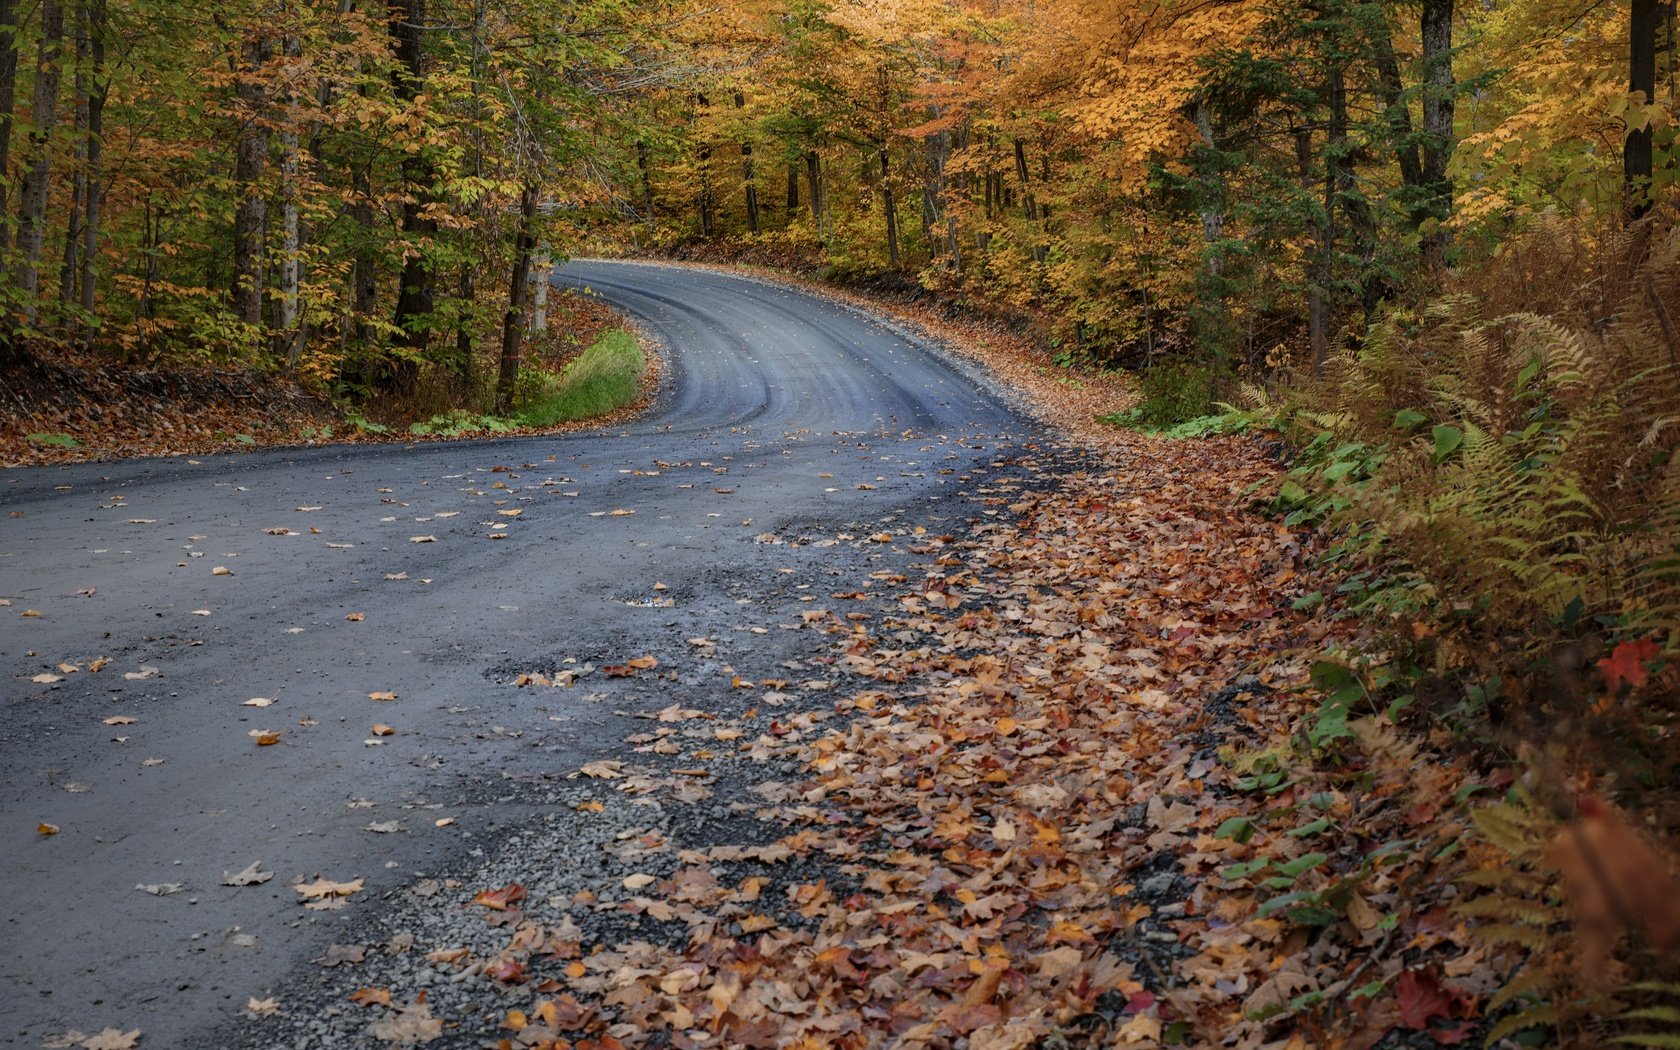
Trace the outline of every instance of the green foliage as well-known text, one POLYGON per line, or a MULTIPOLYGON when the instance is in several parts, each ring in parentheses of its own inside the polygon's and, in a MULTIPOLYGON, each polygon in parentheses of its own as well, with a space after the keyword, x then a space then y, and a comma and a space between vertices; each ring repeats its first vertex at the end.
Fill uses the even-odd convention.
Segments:
POLYGON ((1166 433, 1175 437, 1198 437, 1221 433, 1239 433, 1247 429, 1250 421, 1234 410, 1210 415, 1216 391, 1217 373, 1211 367, 1180 362, 1163 362, 1155 365, 1141 375, 1141 403, 1135 408, 1101 417, 1100 422, 1155 433, 1166 433))
MULTIPOLYGON (((1502 293, 1497 267, 1481 294, 1444 297, 1415 319, 1400 315, 1374 326, 1363 345, 1331 360, 1326 381, 1292 417, 1293 432, 1310 434, 1271 504, 1291 524, 1327 521, 1340 530, 1330 552, 1356 608, 1378 618, 1431 622, 1438 668, 1458 668, 1463 714, 1489 710, 1505 681, 1527 673, 1530 661, 1584 628, 1660 633, 1670 648, 1680 640, 1680 472, 1673 460, 1680 435, 1669 422, 1680 414, 1680 378, 1673 335, 1663 323, 1680 297, 1680 236, 1670 236, 1642 268, 1606 273, 1598 291, 1622 288, 1610 323, 1593 325, 1560 296, 1556 315, 1520 311, 1488 316, 1481 303, 1502 293)), ((1515 247, 1532 287, 1545 278, 1545 264, 1556 261, 1559 282, 1575 259, 1547 253, 1591 234, 1577 225, 1556 222, 1515 247)), ((1612 238, 1601 249, 1612 254, 1626 249, 1612 238)))
POLYGON ((73 449, 80 446, 80 442, 74 437, 66 433, 31 433, 26 435, 26 440, 39 444, 58 448, 73 449))
POLYGON ((458 409, 447 413, 435 415, 428 420, 410 424, 408 432, 416 436, 433 436, 449 438, 460 438, 486 433, 501 433, 511 429, 518 424, 492 415, 474 413, 466 410, 458 409))
POLYGON ((1197 439, 1221 435, 1247 433, 1263 424, 1253 413, 1222 406, 1225 410, 1215 414, 1198 416, 1173 425, 1159 427, 1143 422, 1141 409, 1135 408, 1098 417, 1098 421, 1109 425, 1122 427, 1173 439, 1197 439))
POLYGON ((523 370, 516 388, 516 417, 523 426, 548 426, 561 422, 592 418, 612 412, 636 400, 645 366, 644 354, 634 333, 611 329, 568 365, 560 376, 534 370, 523 370))

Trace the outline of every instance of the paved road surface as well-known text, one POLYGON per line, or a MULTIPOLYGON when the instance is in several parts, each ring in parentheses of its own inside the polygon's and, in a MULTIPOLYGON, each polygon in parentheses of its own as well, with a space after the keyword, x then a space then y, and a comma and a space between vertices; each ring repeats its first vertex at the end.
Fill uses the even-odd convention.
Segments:
POLYGON ((616 432, 492 442, 298 450, 6 471, 0 485, 0 741, 0 1045, 36 1046, 63 1029, 143 1028, 147 1048, 209 1046, 213 1028, 318 954, 344 913, 303 912, 291 886, 299 877, 368 878, 360 909, 409 878, 491 844, 504 821, 493 785, 518 770, 571 768, 619 748, 623 726, 599 703, 557 715, 511 684, 519 673, 617 660, 729 624, 739 605, 782 585, 791 603, 821 575, 851 572, 840 548, 804 550, 800 576, 777 576, 767 534, 817 536, 958 512, 956 489, 1031 427, 948 362, 868 316, 782 287, 698 270, 615 263, 575 263, 560 273, 638 316, 668 347, 667 390, 647 417, 616 432), (276 877, 259 887, 224 887, 221 877, 257 861, 276 877), (408 834, 371 834, 367 825, 401 816, 408 834), (257 747, 251 730, 280 730, 278 745, 257 747), (395 736, 369 736, 375 722, 395 726, 395 736))

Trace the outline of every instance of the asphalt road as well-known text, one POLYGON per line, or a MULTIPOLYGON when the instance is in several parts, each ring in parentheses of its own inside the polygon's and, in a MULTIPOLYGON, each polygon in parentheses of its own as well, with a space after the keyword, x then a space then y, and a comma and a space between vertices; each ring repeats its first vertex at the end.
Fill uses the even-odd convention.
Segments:
MULTIPOLYGON (((667 349, 666 390, 636 424, 610 432, 492 442, 303 449, 5 471, 0 486, 0 768, 0 1045, 37 1046, 63 1030, 143 1029, 143 1047, 205 1047, 246 1002, 307 968, 349 913, 374 908, 401 883, 487 849, 514 814, 497 805, 496 784, 528 772, 570 769, 623 747, 612 703, 537 703, 513 684, 522 672, 555 673, 662 651, 708 631, 743 668, 776 639, 738 629, 755 605, 796 603, 906 555, 898 546, 861 554, 858 533, 960 516, 958 488, 1033 429, 970 374, 876 319, 794 290, 706 271, 617 263, 573 263, 557 279, 586 286, 639 318, 667 349), (344 912, 303 911, 294 882, 365 877, 367 887, 344 912), (254 861, 275 877, 255 886, 221 884, 254 861), (279 743, 260 747, 252 732, 278 731, 279 743)), ((703 702, 702 682, 685 674, 667 685, 703 702)))

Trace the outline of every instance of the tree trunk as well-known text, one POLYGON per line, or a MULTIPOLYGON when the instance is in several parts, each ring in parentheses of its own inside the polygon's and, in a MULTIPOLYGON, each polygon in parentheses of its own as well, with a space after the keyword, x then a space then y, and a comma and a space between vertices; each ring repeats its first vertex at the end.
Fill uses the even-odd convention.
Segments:
MULTIPOLYGON (((1656 38, 1661 5, 1659 0, 1632 0, 1629 21, 1629 91, 1647 105, 1653 103, 1656 78, 1656 38)), ((1649 121, 1641 120, 1637 126, 1630 126, 1624 145, 1624 189, 1627 202, 1625 210, 1630 221, 1641 219, 1651 208, 1651 182, 1653 174, 1653 137, 1649 121)))
POLYGON ((1194 112, 1194 120, 1201 146, 1197 159, 1201 222, 1203 239, 1201 272, 1197 276, 1197 301, 1193 316, 1197 344, 1214 356, 1222 358, 1229 349, 1229 319, 1225 304, 1225 294, 1223 245, 1225 220, 1225 184, 1223 167, 1219 157, 1211 107, 1204 96, 1196 101, 1194 112))
POLYGON ((897 270, 900 266, 900 252, 898 219, 896 211, 896 201, 891 179, 889 150, 883 143, 878 152, 881 175, 881 185, 890 268, 897 270))
MULTIPOLYGON (((302 349, 298 327, 302 248, 299 199, 300 156, 298 126, 301 119, 294 97, 288 96, 284 126, 280 136, 281 208, 282 220, 280 272, 280 295, 276 311, 275 355, 284 359, 287 369, 296 368, 302 349)), ((297 35, 287 35, 283 45, 283 52, 289 59, 301 56, 301 43, 297 35)))
POLYGON ((351 280, 351 328, 356 346, 365 350, 373 338, 370 321, 377 302, 377 259, 373 243, 373 207, 370 166, 371 161, 357 166, 352 175, 352 201, 349 214, 357 229, 356 251, 351 280))
POLYGON ((537 212, 537 187, 528 183, 521 193, 521 216, 507 310, 504 318, 498 379, 495 403, 497 414, 508 415, 512 411, 515 386, 520 363, 521 343, 524 333, 526 296, 535 242, 535 228, 537 212))
POLYGON ((538 249, 532 270, 533 302, 532 338, 541 339, 546 335, 548 324, 548 304, 553 263, 546 243, 538 249))
POLYGON ((50 188, 51 139, 57 121, 65 11, 60 0, 42 0, 42 36, 39 49, 32 111, 31 154, 22 186, 17 233, 20 256, 16 284, 23 300, 22 307, 26 321, 32 325, 37 317, 39 269, 43 251, 46 217, 50 188))
POLYGON ((1388 126, 1394 154, 1400 169, 1402 185, 1411 190, 1424 185, 1423 170, 1414 134, 1410 110, 1402 98, 1404 87, 1398 61, 1392 47, 1392 31, 1383 15, 1383 21, 1373 40, 1374 63, 1378 74, 1379 97, 1388 126))
MULTIPOLYGON (((16 0, 0 0, 0 176, 10 172, 10 149, 16 100, 16 85, 19 54, 18 47, 20 21, 16 0)), ((0 177, 0 252, 13 244, 8 179, 0 177)))
MULTIPOLYGON (((404 153, 401 165, 404 198, 402 208, 402 230, 408 243, 393 321, 400 344, 417 353, 424 350, 429 340, 427 328, 435 303, 435 277, 427 243, 437 232, 437 222, 424 213, 433 196, 435 175, 432 164, 424 150, 404 153)), ((425 17, 425 0, 393 0, 390 6, 392 31, 398 68, 394 74, 396 98, 404 107, 413 106, 422 86, 423 64, 422 28, 425 17)), ((418 368, 412 357, 394 363, 379 379, 379 385, 394 392, 410 388, 418 368)))
POLYGON ((1455 0, 1422 0, 1421 33, 1424 84, 1422 99, 1424 139, 1422 153, 1422 175, 1429 194, 1430 215, 1438 223, 1424 242, 1425 261, 1432 268, 1443 268, 1453 239, 1445 225, 1452 213, 1454 186, 1446 171, 1454 149, 1455 84, 1452 57, 1452 26, 1455 0))
POLYGON ((234 314, 238 320, 248 325, 261 325, 265 283, 265 230, 267 218, 267 202, 262 180, 266 165, 270 133, 263 114, 265 90, 260 80, 271 46, 266 29, 252 26, 245 44, 246 69, 241 70, 235 93, 241 102, 242 126, 237 143, 235 179, 244 195, 235 213, 234 274, 231 296, 234 314))
POLYGON ((1030 188, 1030 179, 1024 144, 1021 139, 1017 138, 1013 141, 1014 156, 1017 178, 1020 189, 1022 213, 1028 224, 1031 255, 1036 262, 1043 263, 1046 257, 1044 247, 1038 240, 1036 228, 1040 217, 1038 205, 1035 196, 1030 188))
POLYGON ((81 301, 77 284, 81 274, 79 255, 82 247, 82 223, 85 218, 85 198, 88 188, 86 167, 89 85, 88 64, 90 47, 88 2, 82 0, 75 6, 74 23, 75 60, 72 93, 74 150, 71 173, 71 197, 65 218, 66 225, 59 279, 59 300, 67 335, 74 341, 76 324, 71 307, 81 301))
POLYGON ((819 152, 814 149, 805 154, 806 172, 809 207, 819 240, 824 240, 824 189, 821 176, 821 157, 819 152))
POLYGON ((786 212, 787 218, 790 222, 801 205, 800 196, 800 186, 797 162, 790 161, 786 170, 786 212))
POLYGON ((653 186, 651 180, 649 151, 645 141, 637 140, 637 160, 644 211, 643 219, 651 233, 655 227, 655 200, 653 186))
MULTIPOLYGON (((752 143, 743 137, 741 144, 746 213, 748 228, 751 233, 756 234, 760 232, 760 221, 753 150, 752 143)), ((733 97, 737 112, 743 110, 745 105, 744 93, 737 91, 733 97)))
MULTIPOLYGON (((1323 266, 1327 260, 1323 249, 1328 236, 1328 214, 1320 218, 1313 233, 1319 247, 1312 260, 1307 282, 1309 347, 1315 370, 1320 370, 1328 355, 1328 319, 1323 287, 1328 279, 1323 266)), ((1313 178, 1312 165, 1312 132, 1302 127, 1295 132, 1296 157, 1303 193, 1310 192, 1313 178)))
POLYGON ((103 116, 110 81, 105 64, 105 36, 108 19, 107 0, 94 0, 90 7, 90 89, 88 102, 86 170, 87 178, 81 259, 82 272, 80 282, 81 306, 88 316, 90 328, 96 325, 98 259, 104 190, 102 165, 103 153, 103 116))

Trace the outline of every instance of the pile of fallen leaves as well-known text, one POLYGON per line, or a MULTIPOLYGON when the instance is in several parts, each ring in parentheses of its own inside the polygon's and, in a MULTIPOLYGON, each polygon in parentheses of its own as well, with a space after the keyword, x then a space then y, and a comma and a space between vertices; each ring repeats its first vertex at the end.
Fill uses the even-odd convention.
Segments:
MULTIPOLYGON (((559 921, 526 916, 522 885, 485 889, 472 899, 508 939, 492 958, 440 945, 432 960, 491 978, 504 990, 499 1046, 744 1046, 1324 1045, 1409 1030, 1446 1046, 1469 1038, 1496 979, 1485 953, 1441 906, 1447 872, 1435 858, 1463 831, 1451 793, 1464 776, 1374 720, 1357 724, 1358 747, 1322 774, 1298 758, 1297 739, 1313 702, 1298 692, 1315 657, 1348 628, 1320 605, 1297 612, 1294 600, 1321 586, 1311 537, 1246 512, 1244 490, 1276 471, 1257 444, 1239 438, 1180 444, 1121 434, 1107 459, 1038 463, 1043 476, 997 477, 972 492, 984 509, 973 537, 924 537, 930 572, 897 597, 898 614, 873 623, 812 609, 804 625, 830 633, 848 670, 874 683, 839 701, 826 733, 719 734, 746 762, 793 750, 808 766, 807 783, 761 783, 759 818, 784 829, 777 842, 678 849, 675 872, 627 878, 628 900, 579 895, 559 921), (687 939, 594 944, 574 919, 605 909, 685 926, 687 939), (765 874, 798 857, 813 880, 765 874)), ((632 856, 673 850, 657 834, 619 844, 632 856)))
POLYGON ((291 381, 249 369, 130 365, 88 356, 37 353, 21 352, 0 375, 0 464, 6 466, 192 452, 231 451, 260 444, 301 442, 306 432, 343 424, 332 406, 291 381))

